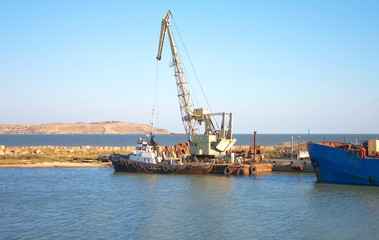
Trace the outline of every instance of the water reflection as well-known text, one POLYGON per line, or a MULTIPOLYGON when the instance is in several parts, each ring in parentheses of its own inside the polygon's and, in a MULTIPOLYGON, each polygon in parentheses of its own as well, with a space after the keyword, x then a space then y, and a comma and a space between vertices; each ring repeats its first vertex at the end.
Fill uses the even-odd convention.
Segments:
POLYGON ((0 234, 4 239, 25 238, 84 238, 157 239, 306 239, 376 239, 378 234, 377 222, 379 221, 379 188, 373 187, 340 185, 315 183, 316 177, 312 174, 294 174, 276 173, 237 177, 228 177, 221 175, 181 175, 114 173, 112 169, 0 169, 0 234))

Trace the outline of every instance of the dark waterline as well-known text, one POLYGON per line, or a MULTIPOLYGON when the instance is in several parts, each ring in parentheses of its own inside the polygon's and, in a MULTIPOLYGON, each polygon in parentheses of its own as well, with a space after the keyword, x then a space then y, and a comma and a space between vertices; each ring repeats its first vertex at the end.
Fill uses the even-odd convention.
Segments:
POLYGON ((312 174, 270 174, 241 177, 228 177, 221 175, 169 175, 114 173, 112 168, 46 169, 26 169, 10 168, 0 170, 0 235, 2 239, 378 239, 379 205, 379 188, 315 183, 316 177, 312 174))
MULTIPOLYGON (((59 146, 128 146, 134 146, 139 137, 145 137, 145 135, 138 134, 118 135, 84 134, 62 135, 8 135, 0 135, 0 145, 11 146, 42 146, 46 145, 59 146)), ((281 145, 285 142, 290 142, 293 135, 295 141, 297 141, 297 136, 300 136, 300 140, 303 142, 308 140, 313 142, 328 141, 332 141, 354 143, 357 141, 359 144, 362 140, 379 139, 379 134, 330 134, 326 135, 322 134, 312 134, 308 136, 307 134, 258 134, 257 143, 259 145, 281 145)), ((156 140, 160 146, 171 146, 181 142, 186 142, 188 137, 181 135, 156 135, 156 140)), ((236 145, 253 145, 253 134, 235 134, 233 135, 237 140, 236 145)))

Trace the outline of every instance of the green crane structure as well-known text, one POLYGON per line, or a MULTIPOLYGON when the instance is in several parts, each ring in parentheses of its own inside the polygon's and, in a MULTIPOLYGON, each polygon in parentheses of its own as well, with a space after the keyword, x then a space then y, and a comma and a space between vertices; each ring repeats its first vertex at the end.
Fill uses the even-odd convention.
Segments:
POLYGON ((157 58, 157 60, 161 60, 161 56, 166 32, 168 32, 172 55, 173 65, 174 69, 180 108, 181 116, 184 127, 190 143, 190 151, 191 155, 201 158, 209 158, 226 155, 227 150, 228 152, 236 141, 236 139, 232 137, 232 113, 209 113, 207 108, 195 108, 184 73, 173 36, 169 21, 171 14, 169 10, 162 20, 157 58), (213 116, 221 116, 222 118, 221 128, 217 130, 212 120, 213 116), (203 135, 200 131, 200 125, 204 123, 204 130, 203 135), (229 118, 228 124, 226 124, 227 115, 229 118))

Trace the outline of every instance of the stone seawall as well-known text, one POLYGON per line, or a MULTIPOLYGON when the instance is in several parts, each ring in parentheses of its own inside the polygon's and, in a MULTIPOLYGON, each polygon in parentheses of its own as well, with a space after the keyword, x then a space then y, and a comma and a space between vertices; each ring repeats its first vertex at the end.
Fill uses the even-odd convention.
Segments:
MULTIPOLYGON (((109 155, 113 153, 122 154, 129 154, 131 150, 136 150, 136 146, 125 146, 121 147, 107 146, 22 146, 12 147, 0 145, 0 156, 6 157, 7 156, 13 157, 20 156, 40 155, 51 156, 64 156, 71 157, 109 155)), ((263 152, 288 152, 288 150, 284 150, 283 147, 267 146, 260 146, 260 150, 263 152)), ((250 146, 233 146, 232 150, 237 151, 244 152, 246 156, 249 150, 250 146)), ((163 150, 164 146, 159 146, 160 150, 163 150)))
POLYGON ((32 146, 12 147, 8 147, 0 144, 0 156, 16 156, 37 155, 60 156, 74 156, 89 155, 110 154, 114 153, 125 154, 129 154, 131 151, 136 149, 136 147, 130 146, 121 147, 101 146, 72 146, 74 147, 66 146, 32 146))

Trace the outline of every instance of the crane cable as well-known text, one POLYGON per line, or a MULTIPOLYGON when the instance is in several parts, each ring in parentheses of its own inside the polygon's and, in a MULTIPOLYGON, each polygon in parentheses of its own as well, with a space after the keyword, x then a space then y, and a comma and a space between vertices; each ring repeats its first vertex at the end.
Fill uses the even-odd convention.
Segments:
POLYGON ((155 125, 154 128, 157 129, 158 123, 158 90, 159 80, 158 69, 159 63, 158 65, 158 60, 156 60, 156 66, 155 81, 154 98, 153 116, 153 121, 155 121, 155 123, 152 123, 155 125))
POLYGON ((375 110, 372 117, 371 121, 368 128, 368 131, 370 131, 374 122, 379 111, 379 105, 378 105, 375 110))
POLYGON ((328 133, 335 128, 340 125, 344 123, 354 117, 361 113, 361 112, 365 110, 374 104, 379 101, 379 98, 376 99, 362 108, 361 108, 357 111, 353 113, 341 121, 337 123, 326 131, 326 133, 328 133))
MULTIPOLYGON (((195 102, 196 105, 200 105, 200 103, 197 97, 196 92, 192 84, 191 84, 189 75, 186 75, 187 83, 190 89, 191 94, 192 98, 195 102)), ((185 62, 181 62, 182 68, 183 66, 184 73, 188 73, 188 72, 184 63, 185 62)), ((181 55, 180 51, 177 49, 178 54, 180 59, 184 59, 183 58, 181 55)))
MULTIPOLYGON (((195 75, 202 92, 208 106, 208 109, 209 107, 211 113, 213 113, 213 111, 210 105, 206 95, 200 81, 198 76, 196 72, 190 57, 186 48, 183 41, 178 28, 174 19, 174 17, 172 13, 171 12, 171 17, 174 23, 176 31, 177 31, 182 44, 188 58, 191 65, 193 71, 195 75)), ((219 128, 218 123, 219 122, 215 121, 217 126, 217 128, 219 128)))

